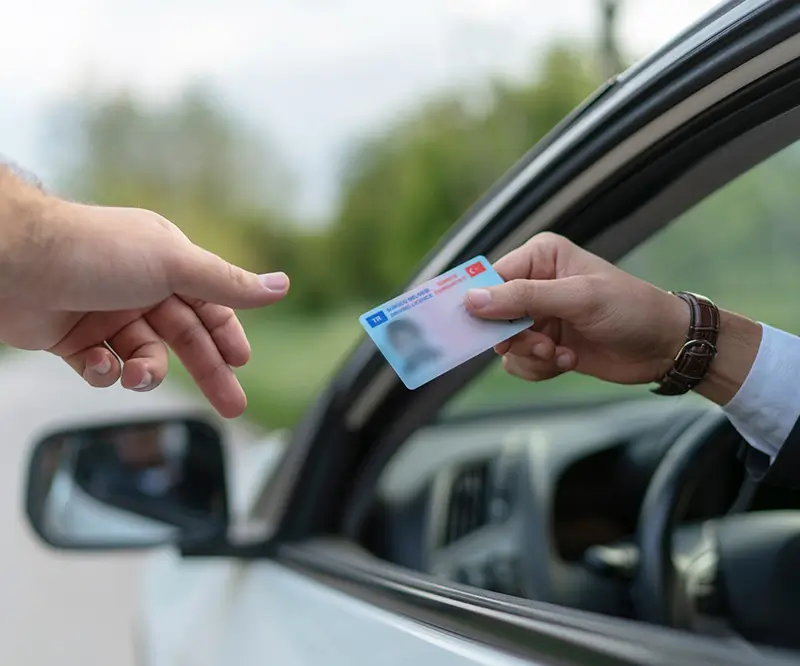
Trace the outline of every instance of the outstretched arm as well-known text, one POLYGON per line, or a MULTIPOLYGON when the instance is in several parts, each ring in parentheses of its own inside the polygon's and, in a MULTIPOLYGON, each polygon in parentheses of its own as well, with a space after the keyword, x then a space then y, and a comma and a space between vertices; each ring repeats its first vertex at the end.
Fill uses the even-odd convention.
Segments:
POLYGON ((0 340, 17 348, 47 350, 64 358, 91 386, 108 387, 121 378, 123 387, 141 391, 151 390, 163 381, 168 365, 167 347, 171 347, 216 409, 227 418, 242 414, 247 400, 231 368, 247 363, 251 347, 232 308, 260 308, 284 298, 290 282, 282 272, 259 275, 235 266, 191 242, 172 222, 149 210, 86 205, 56 198, 8 168, 0 165, 0 340))
MULTIPOLYGON (((620 384, 643 384, 661 381, 674 365, 690 331, 690 309, 686 301, 633 276, 559 236, 544 232, 498 261, 495 267, 507 282, 497 287, 469 291, 466 305, 475 316, 492 319, 533 316, 534 327, 495 347, 507 372, 531 381, 542 381, 571 370, 620 384)), ((715 352, 701 380, 685 386, 723 407, 730 419, 750 445, 746 463, 756 478, 769 477, 783 484, 800 482, 800 405, 800 339, 737 314, 721 310, 715 352)))

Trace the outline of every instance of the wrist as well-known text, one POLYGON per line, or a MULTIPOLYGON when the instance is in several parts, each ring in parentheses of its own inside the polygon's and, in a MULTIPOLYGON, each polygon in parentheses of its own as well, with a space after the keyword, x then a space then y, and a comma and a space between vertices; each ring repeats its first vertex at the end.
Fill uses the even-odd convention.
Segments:
POLYGON ((663 378, 673 366, 678 355, 686 340, 690 325, 690 311, 688 305, 681 299, 672 293, 664 292, 665 298, 661 308, 663 315, 661 323, 662 338, 658 353, 658 369, 657 379, 663 378))
MULTIPOLYGON (((735 396, 747 377, 753 365, 761 342, 762 330, 760 324, 748 318, 729 311, 720 309, 720 322, 716 345, 716 354, 709 366, 705 378, 692 390, 719 405, 725 405, 735 396)), ((665 316, 663 322, 664 339, 659 356, 659 376, 663 377, 674 365, 676 357, 687 339, 690 323, 690 309, 686 302, 671 294, 669 299, 663 304, 665 316)))
POLYGON ((35 185, 26 182, 9 168, 0 164, 0 269, 0 298, 14 298, 27 279, 35 278, 46 260, 53 225, 46 223, 58 200, 47 195, 35 185))
POLYGON ((727 404, 737 393, 746 379, 755 361, 760 345, 763 331, 760 324, 746 317, 720 309, 720 330, 717 343, 717 353, 704 380, 695 388, 695 392, 721 406, 727 404))

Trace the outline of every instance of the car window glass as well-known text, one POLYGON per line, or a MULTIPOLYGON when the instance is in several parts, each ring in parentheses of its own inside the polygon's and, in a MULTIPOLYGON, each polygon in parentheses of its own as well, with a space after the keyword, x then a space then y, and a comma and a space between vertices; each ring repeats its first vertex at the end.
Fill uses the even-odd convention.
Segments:
MULTIPOLYGON (((800 276, 797 254, 800 249, 800 227, 795 220, 800 206, 800 188, 796 186, 800 163, 800 144, 794 144, 754 168, 704 200, 626 256, 619 264, 624 269, 665 289, 694 291, 712 298, 720 307, 743 313, 755 319, 795 333, 800 332, 800 307, 795 307, 800 276)), ((540 383, 528 383, 505 374, 499 360, 448 404, 445 413, 454 414, 495 408, 563 401, 583 401, 616 396, 652 395, 645 386, 619 386, 573 373, 540 383)))

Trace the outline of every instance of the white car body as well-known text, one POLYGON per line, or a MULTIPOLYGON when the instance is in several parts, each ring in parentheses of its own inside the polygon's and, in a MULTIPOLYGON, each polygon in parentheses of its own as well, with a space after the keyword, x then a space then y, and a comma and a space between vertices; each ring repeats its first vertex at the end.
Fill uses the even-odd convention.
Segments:
MULTIPOLYGON (((375 664, 407 664, 411 662, 449 666, 480 664, 488 666, 516 666, 525 662, 424 627, 322 586, 271 561, 246 562, 223 558, 184 560, 176 550, 169 546, 152 552, 145 561, 136 621, 137 666, 253 666, 266 664, 360 664, 365 654, 376 654, 375 664), (381 654, 386 645, 392 645, 391 654, 381 654)), ((266 437, 230 456, 231 515, 240 519, 248 515, 285 446, 281 436, 266 437)))

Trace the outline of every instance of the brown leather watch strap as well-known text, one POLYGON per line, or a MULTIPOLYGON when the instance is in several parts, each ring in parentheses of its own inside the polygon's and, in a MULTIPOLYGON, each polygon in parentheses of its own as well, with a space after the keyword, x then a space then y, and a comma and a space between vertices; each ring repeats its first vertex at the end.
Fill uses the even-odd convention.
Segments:
POLYGON ((690 309, 690 322, 686 340, 676 355, 673 366, 660 381, 658 386, 652 392, 662 395, 679 395, 684 394, 696 387, 707 375, 716 353, 716 346, 720 323, 719 309, 707 297, 687 292, 679 292, 674 294, 686 302, 690 309))

